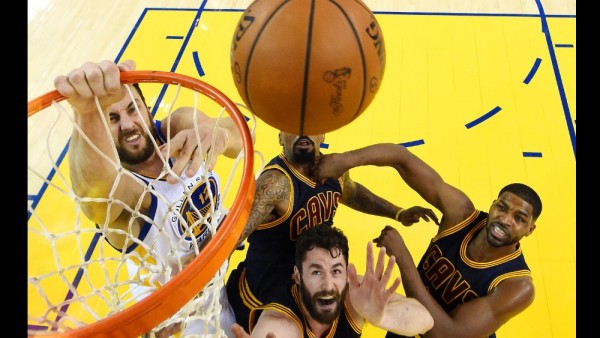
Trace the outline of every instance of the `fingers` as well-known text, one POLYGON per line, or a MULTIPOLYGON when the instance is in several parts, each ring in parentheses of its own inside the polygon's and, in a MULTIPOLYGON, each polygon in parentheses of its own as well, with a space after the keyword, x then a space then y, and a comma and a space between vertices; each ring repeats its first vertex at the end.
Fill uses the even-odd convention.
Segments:
POLYGON ((395 293, 401 284, 401 279, 400 277, 396 277, 394 281, 390 287, 387 291, 390 294, 395 293))
MULTIPOLYGON (((215 153, 214 148, 211 147, 208 152, 206 158, 206 167, 208 171, 212 171, 214 168, 216 164, 216 162, 218 158, 218 154, 215 153)), ((193 162, 198 162, 197 164, 198 166, 195 171, 192 172, 193 169, 191 165, 187 172, 188 176, 191 172, 192 176, 197 170, 198 169, 201 162, 195 158, 193 162)))
MULTIPOLYGON (((100 68, 102 73, 102 79, 95 83, 99 91, 102 83, 104 90, 109 94, 113 94, 117 93, 122 90, 122 86, 120 80, 120 72, 118 67, 113 61, 104 60, 99 63, 100 68)), ((95 95, 99 96, 98 94, 95 95)))
POLYGON ((135 61, 131 60, 126 60, 118 64, 118 67, 120 71, 132 71, 136 69, 136 65, 135 61))
MULTIPOLYGON (((380 248, 376 265, 376 269, 375 270, 376 276, 380 276, 383 274, 384 268, 384 264, 386 253, 386 248, 384 247, 380 247, 380 248)), ((370 242, 369 241, 369 246, 372 246, 370 242)))
POLYGON ((367 242, 367 252, 366 263, 365 274, 369 273, 373 273, 373 259, 372 244, 369 242, 367 242))
POLYGON ((249 335, 239 324, 235 323, 231 325, 231 331, 234 335, 235 338, 245 338, 250 337, 249 335))
POLYGON ((440 225, 437 215, 431 209, 427 209, 427 211, 426 212, 429 217, 430 218, 436 223, 434 224, 440 225))
MULTIPOLYGON (((395 265, 396 261, 395 256, 392 255, 388 261, 385 272, 384 273, 382 277, 382 282, 385 286, 386 285, 390 279, 395 268, 395 265)), ((390 293, 392 293, 396 291, 400 284, 400 282, 397 278, 387 291, 390 293)))
POLYGON ((360 283, 358 279, 358 276, 355 265, 353 263, 349 263, 347 270, 349 282, 350 286, 357 287, 360 283))
POLYGON ((77 97, 91 99, 95 96, 102 97, 112 94, 118 93, 121 88, 119 69, 115 63, 107 60, 97 63, 88 62, 84 64, 79 68, 73 70, 66 75, 57 76, 54 81, 55 88, 63 95, 68 98, 77 97))
POLYGON ((189 164, 186 174, 189 177, 193 176, 199 169, 202 164, 203 158, 197 145, 198 144, 189 138, 194 136, 185 132, 181 132, 176 135, 166 144, 161 145, 161 152, 165 158, 176 157, 175 162, 171 169, 175 175, 169 174, 166 181, 172 184, 178 182, 178 177, 182 174, 184 169, 189 164))

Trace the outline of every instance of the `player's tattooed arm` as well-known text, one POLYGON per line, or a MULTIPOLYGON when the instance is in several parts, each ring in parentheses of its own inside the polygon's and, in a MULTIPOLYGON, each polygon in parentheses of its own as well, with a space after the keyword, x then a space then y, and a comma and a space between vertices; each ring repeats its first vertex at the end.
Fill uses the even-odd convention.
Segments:
POLYGON ((290 205, 291 190, 290 182, 287 176, 278 170, 267 170, 260 174, 256 183, 256 189, 253 204, 247 221, 240 238, 238 241, 238 245, 242 243, 259 225, 273 220, 279 217, 285 213, 290 205))

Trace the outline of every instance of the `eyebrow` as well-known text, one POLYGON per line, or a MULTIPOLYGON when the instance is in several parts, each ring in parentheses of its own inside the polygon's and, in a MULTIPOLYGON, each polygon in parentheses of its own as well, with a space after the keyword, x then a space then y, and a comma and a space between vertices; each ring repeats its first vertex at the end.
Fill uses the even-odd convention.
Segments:
MULTIPOLYGON (((139 101, 138 104, 138 106, 141 106, 142 100, 134 97, 134 99, 128 104, 126 108, 128 109, 132 107, 133 106, 135 101, 139 101)), ((111 110, 110 112, 109 110, 109 115, 112 114, 119 114, 113 110, 111 110)))
MULTIPOLYGON (((308 266, 309 270, 311 268, 325 269, 321 264, 315 263, 313 263, 308 266)), ((343 269, 343 265, 340 261, 332 266, 332 268, 342 267, 343 269)))
MULTIPOLYGON (((530 218, 533 217, 532 215, 526 212, 521 210, 522 209, 518 209, 516 212, 522 216, 526 218, 530 218)), ((503 199, 499 199, 499 202, 504 205, 502 206, 508 207, 509 203, 505 202, 503 199)))

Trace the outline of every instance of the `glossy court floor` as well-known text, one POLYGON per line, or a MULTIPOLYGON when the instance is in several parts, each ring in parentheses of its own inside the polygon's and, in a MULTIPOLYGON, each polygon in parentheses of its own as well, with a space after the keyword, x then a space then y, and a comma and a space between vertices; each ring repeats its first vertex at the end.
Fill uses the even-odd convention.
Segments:
MULTIPOLYGON (((500 188, 511 182, 524 182, 535 188, 542 198, 544 208, 533 234, 521 242, 536 288, 536 299, 530 307, 498 330, 498 338, 545 337, 576 337, 576 61, 576 30, 575 1, 531 1, 508 4, 496 1, 461 2, 435 1, 427 5, 412 1, 400 4, 383 1, 367 1, 382 28, 386 45, 386 67, 382 86, 368 109, 352 123, 326 135, 324 153, 344 151, 380 142, 402 143, 435 168, 449 182, 467 193, 479 209, 487 211, 500 188)), ((171 71, 198 77, 219 89, 236 102, 242 102, 232 80, 229 63, 230 41, 237 20, 249 1, 210 2, 154 1, 123 5, 119 2, 29 1, 29 19, 28 100, 52 89, 52 78, 88 61, 135 59, 139 69, 171 71), (47 58, 31 57, 45 53, 47 58)), ((28 120, 28 165, 48 177, 65 166, 65 150, 71 130, 55 131, 51 145, 40 138, 51 123, 38 115, 28 120), (50 147, 56 150, 56 168, 42 160, 50 147)), ((425 204, 391 169, 366 167, 351 170, 351 178, 402 207, 425 204)), ((338 211, 335 222, 349 237, 353 259, 359 270, 364 267, 364 247, 390 222, 386 219, 361 214, 342 206, 338 211)), ((38 212, 47 214, 57 223, 68 223, 72 216, 61 213, 62 206, 53 202, 44 181, 30 174, 28 182, 28 204, 38 212)), ((421 222, 407 229, 396 223, 417 262, 436 230, 434 224, 421 222)), ((276 130, 258 120, 255 149, 268 159, 280 153, 276 130)), ((39 267, 50 263, 52 255, 29 243, 28 270, 32 273, 39 267)), ((372 338, 385 336, 382 330, 367 325, 362 336, 372 338)), ((245 253, 236 251, 229 266, 236 266, 245 253)), ((67 290, 55 290, 61 296, 67 290)))

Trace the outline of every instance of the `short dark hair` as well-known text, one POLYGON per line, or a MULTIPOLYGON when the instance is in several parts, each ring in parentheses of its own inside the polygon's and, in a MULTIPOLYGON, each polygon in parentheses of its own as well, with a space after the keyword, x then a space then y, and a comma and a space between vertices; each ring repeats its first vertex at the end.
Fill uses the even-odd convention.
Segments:
POLYGON ((302 233, 296 243, 296 265, 299 270, 302 271, 302 262, 305 260, 307 252, 315 248, 322 248, 330 251, 332 257, 336 257, 340 254, 342 254, 347 266, 349 257, 349 248, 348 239, 341 230, 329 224, 323 223, 309 229, 302 233))
POLYGON ((499 197, 505 192, 509 192, 514 194, 521 198, 531 205, 533 209, 533 221, 537 220, 542 210, 542 203, 540 198, 538 194, 530 187, 524 184, 520 183, 511 183, 502 188, 497 196, 499 197))
POLYGON ((146 100, 139 85, 139 83, 133 83, 132 86, 136 89, 139 94, 141 98, 144 103, 145 104, 146 104, 146 100))

